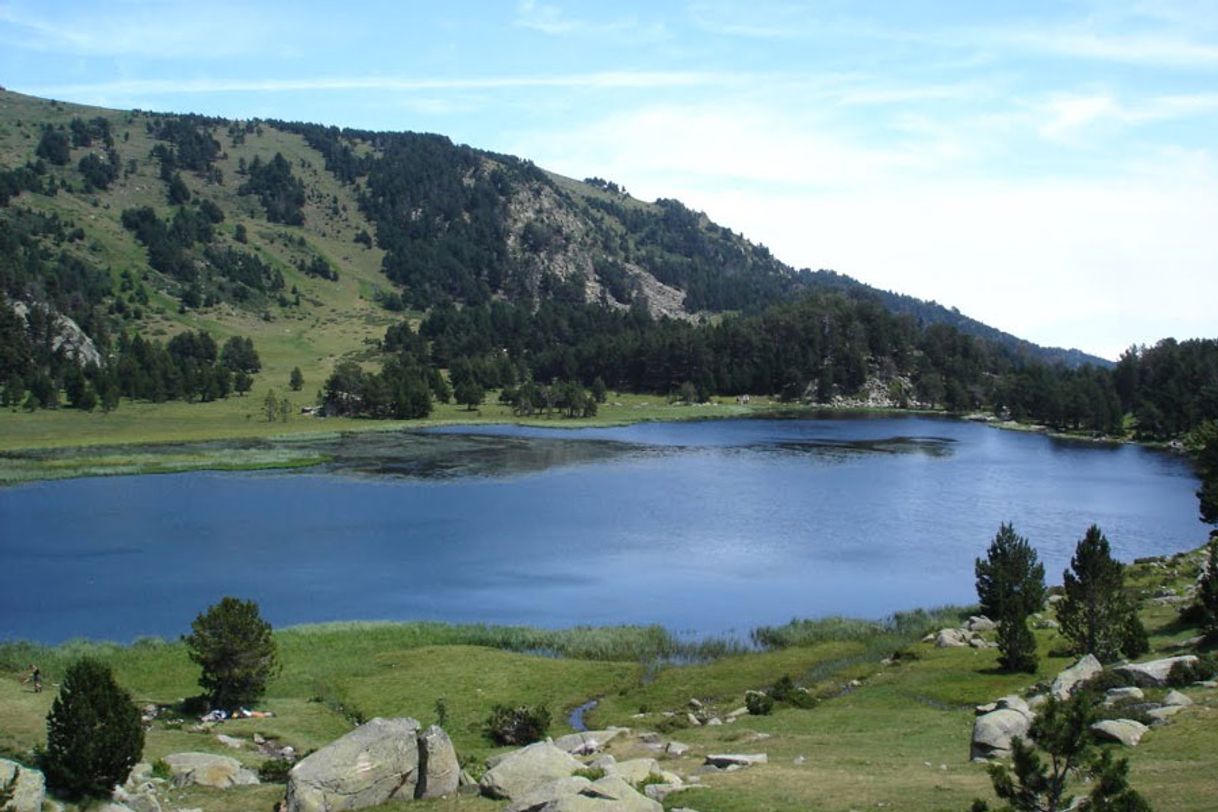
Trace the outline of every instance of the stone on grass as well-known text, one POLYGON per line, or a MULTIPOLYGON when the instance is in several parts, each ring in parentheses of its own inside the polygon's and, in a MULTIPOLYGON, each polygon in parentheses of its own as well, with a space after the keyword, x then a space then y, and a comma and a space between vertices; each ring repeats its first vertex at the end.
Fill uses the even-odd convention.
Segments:
POLYGON ((1113 670, 1126 677, 1136 684, 1143 687, 1166 687, 1168 676, 1173 666, 1178 663, 1194 664, 1198 657, 1191 655, 1185 655, 1156 660, 1143 663, 1136 663, 1119 666, 1113 670))
POLYGON ((16 778, 13 797, 5 808, 14 812, 41 812, 46 793, 44 773, 5 759, 0 759, 0 785, 6 784, 16 778))
POLYGON ((1147 726, 1134 720, 1124 719, 1102 720, 1091 725, 1091 730, 1099 740, 1118 742, 1125 746, 1132 747, 1136 746, 1147 731, 1147 726))
POLYGON ((530 812, 534 810, 541 809, 563 797, 575 794, 592 784, 589 779, 581 776, 567 776, 543 784, 523 793, 506 807, 502 812, 530 812))
POLYGON ((420 726, 416 720, 407 718, 387 719, 375 718, 303 759, 290 770, 287 790, 287 812, 339 812, 378 805, 390 800, 414 799, 419 780, 419 754, 418 737, 420 726))
POLYGON ((1151 708, 1145 713, 1154 720, 1152 724, 1159 725, 1169 723, 1172 717, 1182 710, 1184 706, 1174 705, 1151 708))
POLYGON ((764 752, 754 754, 708 754, 705 758, 705 764, 721 769, 748 767, 757 764, 767 763, 769 757, 764 752))
POLYGON ((1090 653, 1081 658, 1072 666, 1062 671, 1054 680, 1051 687, 1051 694, 1059 700, 1068 699, 1079 684, 1087 681, 1102 672, 1103 667, 1099 660, 1090 653))
POLYGON ((585 766, 569 754, 557 748, 549 741, 532 744, 508 754, 493 765, 482 777, 480 785, 483 794, 493 798, 513 799, 539 786, 571 775, 585 766))
POLYGON ((1193 701, 1188 696, 1177 690, 1170 690, 1164 699, 1163 704, 1167 706, 1179 706, 1181 707, 1193 705, 1193 701))
POLYGON ((979 632, 993 631, 997 629, 997 623, 984 615, 972 616, 968 619, 965 627, 968 631, 979 632))
POLYGON ((952 628, 947 628, 940 630, 935 636, 934 641, 936 648, 961 647, 966 647, 974 637, 972 633, 964 629, 952 628))
POLYGON ((171 770, 171 781, 174 787, 183 787, 193 785, 222 789, 234 786, 260 784, 257 775, 245 768, 235 759, 230 757, 196 752, 185 752, 167 755, 164 760, 171 770))
POLYGON ((687 753, 690 749, 689 745, 673 740, 666 745, 664 752, 668 755, 674 757, 680 757, 687 753))

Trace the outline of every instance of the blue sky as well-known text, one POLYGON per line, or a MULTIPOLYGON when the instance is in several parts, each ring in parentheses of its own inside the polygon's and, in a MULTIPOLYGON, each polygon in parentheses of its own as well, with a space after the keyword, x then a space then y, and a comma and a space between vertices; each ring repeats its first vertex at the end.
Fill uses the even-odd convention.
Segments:
POLYGON ((676 197, 769 248, 796 267, 832 268, 880 287, 931 298, 1039 343, 1074 346, 1112 358, 1135 341, 1218 335, 1218 164, 1218 2, 1139 2, 580 2, 182 3, 163 0, 0 2, 0 83, 12 90, 84 103, 243 117, 274 117, 366 128, 441 132, 473 146, 520 155, 568 176, 615 179, 641 198, 676 197))

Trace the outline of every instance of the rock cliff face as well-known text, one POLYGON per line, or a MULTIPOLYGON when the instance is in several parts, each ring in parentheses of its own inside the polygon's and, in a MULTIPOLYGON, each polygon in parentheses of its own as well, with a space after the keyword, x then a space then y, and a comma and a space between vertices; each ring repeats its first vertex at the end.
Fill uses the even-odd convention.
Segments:
MULTIPOLYGON (((52 351, 61 352, 81 366, 92 364, 100 365, 102 358, 94 342, 79 326, 73 319, 61 314, 54 314, 53 321, 52 351)), ((17 314, 28 322, 30 310, 30 306, 21 301, 11 303, 11 307, 17 314)), ((33 305, 40 308, 45 311, 45 307, 41 305, 33 305)))

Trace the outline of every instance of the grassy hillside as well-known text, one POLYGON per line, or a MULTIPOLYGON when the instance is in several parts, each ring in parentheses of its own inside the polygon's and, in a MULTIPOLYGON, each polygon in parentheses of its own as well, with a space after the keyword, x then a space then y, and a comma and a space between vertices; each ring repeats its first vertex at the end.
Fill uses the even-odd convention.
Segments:
MULTIPOLYGON (((482 736, 481 725, 495 702, 546 703, 554 713, 553 736, 567 732, 566 713, 591 697, 602 701, 588 719, 594 727, 615 724, 662 733, 692 746, 690 755, 663 759, 663 768, 694 775, 708 752, 766 752, 770 763, 739 772, 704 775, 706 787, 671 796, 665 807, 689 806, 707 812, 865 809, 965 810, 975 797, 993 798, 984 766, 969 762, 969 741, 975 705, 1044 684, 1073 660, 1059 653, 1063 642, 1052 629, 1036 632, 1041 662, 1037 675, 999 673, 994 649, 938 648, 916 640, 914 629, 903 640, 860 623, 829 621, 819 624, 800 646, 725 656, 695 665, 664 665, 653 658, 665 647, 652 629, 576 630, 558 633, 434 624, 338 624, 281 630, 276 635, 285 665, 263 704, 275 718, 239 720, 203 730, 170 709, 147 732, 146 760, 185 750, 225 753, 256 769, 264 758, 247 750, 230 751, 214 737, 218 733, 248 739, 257 733, 306 751, 340 737, 359 719, 407 714, 428 723, 437 719, 437 701, 443 699, 449 732, 464 763, 476 773, 484 757, 498 751, 482 736), (689 700, 698 699, 709 712, 722 715, 742 705, 744 690, 766 688, 788 674, 819 700, 809 710, 781 706, 770 716, 745 716, 728 725, 691 727, 683 721, 689 700), (905 655, 894 663, 882 662, 896 647, 905 655), (526 653, 539 646, 560 656, 526 653)), ((73 642, 50 650, 22 644, 0 645, 0 753, 25 758, 43 740, 45 716, 54 697, 55 682, 73 658, 87 652, 105 659, 139 703, 172 704, 197 692, 196 673, 181 644, 149 640, 127 647, 73 642), (18 681, 30 661, 40 663, 49 689, 38 695, 18 681)), ((1133 785, 1159 810, 1210 810, 1213 802, 1212 761, 1218 741, 1218 688, 1186 688, 1195 704, 1179 713, 1171 724, 1154 728, 1137 748, 1119 752, 1131 760, 1133 785)), ((1196 553, 1131 568, 1131 583, 1146 599, 1141 612, 1158 656, 1197 631, 1177 622, 1177 610, 1148 596, 1181 590, 1196 575, 1196 553)), ((175 790, 174 804, 216 812, 268 808, 283 791, 274 785, 221 791, 175 790)), ((440 803, 388 805, 385 809, 491 809, 501 806, 481 799, 455 798, 440 803)), ((609 748, 619 756, 648 755, 629 742, 609 748)))

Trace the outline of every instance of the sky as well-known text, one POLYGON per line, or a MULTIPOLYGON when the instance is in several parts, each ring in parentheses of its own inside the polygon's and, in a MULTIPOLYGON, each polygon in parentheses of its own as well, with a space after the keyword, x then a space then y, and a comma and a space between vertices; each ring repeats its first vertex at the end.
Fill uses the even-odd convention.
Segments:
POLYGON ((1132 344, 1218 335, 1218 2, 1059 1, 719 2, 577 2, 565 0, 232 3, 143 0, 0 2, 0 85, 24 93, 110 107, 298 120, 369 129, 439 132, 475 147, 518 155, 562 175, 612 179, 641 199, 678 198, 799 267, 833 269, 875 286, 934 300, 1039 344, 1074 347, 1113 359, 1132 344))

